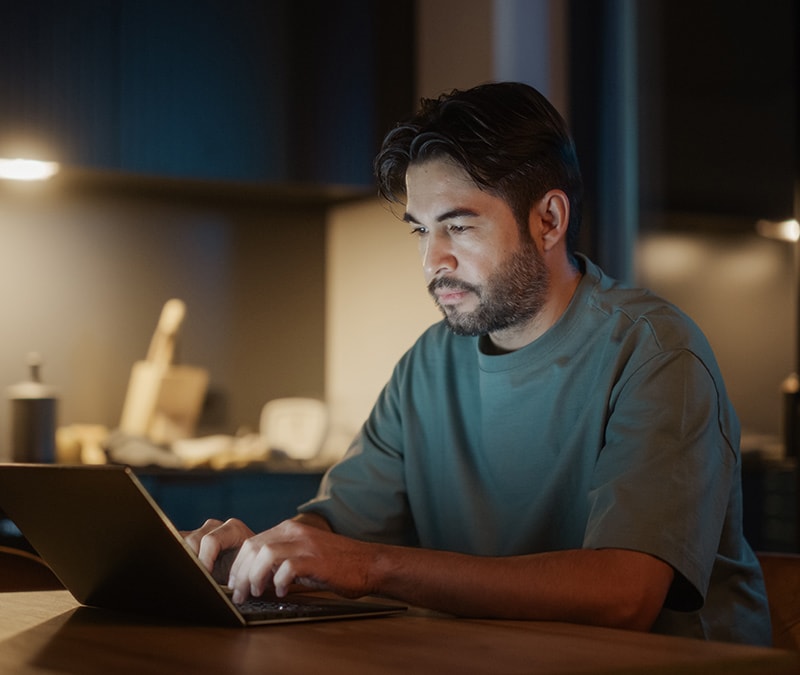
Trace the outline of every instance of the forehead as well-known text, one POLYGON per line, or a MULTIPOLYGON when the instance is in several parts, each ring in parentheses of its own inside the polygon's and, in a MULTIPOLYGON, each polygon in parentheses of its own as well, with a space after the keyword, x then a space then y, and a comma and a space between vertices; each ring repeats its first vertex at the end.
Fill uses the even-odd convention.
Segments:
POLYGON ((498 199, 480 188, 462 167, 451 160, 438 158, 411 164, 406 173, 406 201, 407 213, 411 215, 434 208, 445 206, 451 207, 465 204, 498 199))
POLYGON ((408 167, 406 173, 406 184, 413 182, 416 178, 421 176, 463 184, 466 187, 479 188, 465 169, 454 160, 446 156, 412 162, 408 167))

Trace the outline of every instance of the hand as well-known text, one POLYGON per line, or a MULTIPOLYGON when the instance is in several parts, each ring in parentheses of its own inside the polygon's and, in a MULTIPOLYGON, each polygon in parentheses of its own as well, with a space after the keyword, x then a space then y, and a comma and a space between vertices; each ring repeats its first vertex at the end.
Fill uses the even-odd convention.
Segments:
POLYGON ((236 519, 230 519, 224 522, 210 518, 197 530, 181 533, 187 543, 198 556, 203 565, 209 570, 217 581, 224 584, 228 577, 227 570, 218 578, 220 573, 218 561, 227 556, 223 555, 226 550, 236 551, 243 542, 254 534, 243 522, 236 519))
POLYGON ((233 591, 233 602, 243 602, 248 595, 261 596, 271 583, 278 597, 284 597, 294 583, 318 590, 329 590, 346 597, 358 597, 376 592, 370 583, 370 565, 373 559, 372 546, 296 520, 288 520, 271 529, 243 541, 238 555, 232 566, 228 585, 233 591))

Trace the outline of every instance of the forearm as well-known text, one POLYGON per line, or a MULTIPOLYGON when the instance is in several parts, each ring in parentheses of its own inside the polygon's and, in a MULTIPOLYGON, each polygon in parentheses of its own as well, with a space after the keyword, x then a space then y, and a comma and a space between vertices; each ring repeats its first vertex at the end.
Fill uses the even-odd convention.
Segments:
POLYGON ((542 620, 557 620, 642 630, 648 630, 658 615, 672 579, 672 570, 664 563, 644 554, 613 549, 564 551, 505 558, 487 558, 435 551, 376 545, 371 581, 377 592, 412 604, 462 616, 542 620))

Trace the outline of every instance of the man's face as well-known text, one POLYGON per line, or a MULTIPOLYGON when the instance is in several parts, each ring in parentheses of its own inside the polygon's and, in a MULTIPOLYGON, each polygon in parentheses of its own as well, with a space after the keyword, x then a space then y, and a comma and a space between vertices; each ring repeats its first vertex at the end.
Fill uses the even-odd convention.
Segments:
POLYGON ((534 242, 529 236, 521 237, 518 224, 508 204, 503 200, 480 189, 462 169, 448 160, 436 159, 409 167, 407 174, 407 205, 405 220, 411 224, 418 239, 425 277, 430 292, 452 330, 461 335, 482 335, 520 326, 536 316, 547 298, 549 280, 547 268, 534 242))

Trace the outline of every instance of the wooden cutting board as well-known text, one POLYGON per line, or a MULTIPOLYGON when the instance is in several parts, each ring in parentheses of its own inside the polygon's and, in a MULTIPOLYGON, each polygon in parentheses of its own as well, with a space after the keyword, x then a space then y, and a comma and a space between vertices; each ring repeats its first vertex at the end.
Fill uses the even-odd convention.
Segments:
POLYGON ((175 440, 191 437, 194 433, 208 386, 209 376, 206 369, 187 365, 176 365, 172 364, 178 332, 185 315, 185 303, 176 299, 171 299, 165 304, 160 317, 145 360, 138 361, 133 365, 121 417, 120 430, 129 434, 143 436, 157 444, 168 444, 175 440))

